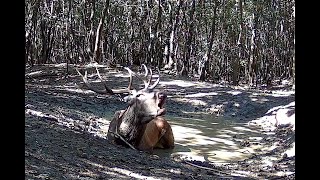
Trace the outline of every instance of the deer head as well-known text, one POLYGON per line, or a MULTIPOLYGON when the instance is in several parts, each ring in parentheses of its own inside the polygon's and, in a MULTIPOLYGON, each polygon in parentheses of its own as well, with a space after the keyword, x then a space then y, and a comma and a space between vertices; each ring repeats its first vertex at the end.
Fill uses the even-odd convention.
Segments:
POLYGON ((143 63, 144 72, 145 71, 144 75, 140 75, 131 71, 128 67, 124 68, 129 72, 129 82, 128 87, 121 89, 112 89, 108 86, 106 81, 103 80, 97 68, 96 67, 97 74, 104 86, 104 89, 102 90, 94 88, 88 81, 87 76, 87 71, 84 76, 76 69, 79 75, 81 76, 85 86, 89 89, 99 94, 127 94, 127 96, 123 99, 128 103, 128 107, 120 113, 116 113, 117 117, 117 122, 112 125, 110 123, 109 129, 113 129, 122 136, 129 142, 135 143, 137 142, 131 142, 142 136, 139 130, 144 124, 149 122, 156 117, 160 116, 165 114, 165 110, 164 106, 166 98, 166 94, 154 90, 159 83, 160 79, 160 74, 156 80, 151 86, 150 84, 152 80, 152 70, 147 68, 143 63), (144 82, 144 88, 139 90, 132 88, 133 75, 144 82))

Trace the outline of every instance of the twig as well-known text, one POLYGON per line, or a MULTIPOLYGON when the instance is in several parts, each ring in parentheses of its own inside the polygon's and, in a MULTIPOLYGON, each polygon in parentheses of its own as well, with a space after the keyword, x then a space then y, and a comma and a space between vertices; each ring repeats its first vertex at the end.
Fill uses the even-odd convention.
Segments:
POLYGON ((117 125, 116 128, 116 132, 110 131, 108 131, 114 135, 119 138, 126 144, 131 148, 135 150, 136 150, 131 144, 124 139, 121 135, 117 133, 117 125))
POLYGON ((52 77, 59 76, 58 72, 56 71, 43 72, 41 71, 35 71, 37 72, 32 72, 25 75, 25 78, 30 79, 40 78, 45 77, 49 77, 47 78, 52 77))
POLYGON ((208 170, 213 171, 220 174, 221 175, 227 175, 232 176, 241 175, 252 178, 256 179, 258 177, 254 175, 251 175, 239 172, 224 172, 211 168, 201 166, 188 162, 184 160, 183 162, 185 162, 185 163, 195 167, 208 170))
POLYGON ((231 175, 231 174, 224 172, 211 168, 201 166, 191 163, 187 161, 182 161, 189 165, 199 168, 213 171, 217 173, 220 173, 220 175, 224 174, 225 175, 231 175))

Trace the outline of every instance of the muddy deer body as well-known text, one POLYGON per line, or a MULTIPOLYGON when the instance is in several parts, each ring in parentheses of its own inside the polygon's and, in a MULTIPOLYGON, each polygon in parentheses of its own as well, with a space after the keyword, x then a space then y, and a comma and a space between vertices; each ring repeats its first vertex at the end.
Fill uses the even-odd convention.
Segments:
POLYGON ((125 97, 125 100, 128 104, 127 108, 116 112, 110 124, 107 136, 108 140, 114 143, 127 145, 132 148, 151 152, 155 148, 174 148, 174 138, 170 124, 164 119, 165 110, 164 106, 166 98, 165 94, 161 92, 153 91, 159 82, 159 77, 151 87, 150 84, 152 77, 152 71, 144 65, 143 66, 145 70, 145 75, 141 76, 133 72, 128 68, 125 69, 130 73, 129 80, 129 84, 127 88, 123 89, 118 89, 116 90, 108 88, 105 81, 103 81, 97 68, 97 73, 100 79, 104 82, 105 90, 98 90, 93 88, 87 80, 87 74, 84 76, 77 70, 81 76, 86 86, 91 90, 100 94, 113 94, 128 93, 129 95, 125 97), (132 89, 132 75, 134 75, 143 81, 145 86, 143 89, 139 90, 132 89), (150 73, 150 79, 147 78, 150 73))
POLYGON ((139 119, 133 116, 129 110, 120 110, 122 111, 117 111, 109 126, 108 135, 108 140, 116 144, 128 145, 123 140, 118 137, 119 135, 123 138, 130 144, 134 147, 140 150, 152 152, 153 148, 165 148, 165 149, 174 147, 174 140, 172 131, 171 127, 167 121, 165 120, 163 116, 158 116, 152 119, 148 122, 143 122, 139 119), (133 119, 127 119, 128 117, 133 119), (128 115, 125 113, 128 112, 128 115))

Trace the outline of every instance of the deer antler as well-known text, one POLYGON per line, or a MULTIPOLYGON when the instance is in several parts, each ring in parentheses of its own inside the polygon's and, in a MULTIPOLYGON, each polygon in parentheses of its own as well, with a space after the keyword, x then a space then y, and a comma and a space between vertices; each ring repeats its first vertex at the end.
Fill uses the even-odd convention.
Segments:
MULTIPOLYGON (((158 68, 158 77, 154 84, 150 87, 147 88, 151 90, 152 90, 159 84, 160 80, 160 72, 158 68)), ((150 81, 151 83, 152 75, 152 71, 150 68, 151 74, 150 81)))
POLYGON ((96 68, 97 74, 99 78, 103 84, 105 89, 103 90, 97 89, 93 87, 92 86, 88 81, 87 76, 87 71, 85 71, 85 75, 84 76, 80 73, 78 69, 76 67, 76 70, 80 76, 81 76, 84 83, 87 88, 99 94, 112 94, 110 95, 117 94, 127 93, 131 94, 132 92, 132 88, 131 90, 132 84, 132 76, 133 72, 128 68, 124 68, 129 72, 129 84, 127 88, 121 89, 112 89, 108 87, 106 81, 101 78, 103 77, 101 77, 97 67, 96 68))
POLYGON ((142 65, 144 68, 145 72, 144 77, 139 76, 141 75, 135 74, 135 76, 136 76, 143 81, 145 86, 143 90, 153 90, 158 84, 160 80, 160 73, 159 71, 159 76, 153 85, 150 88, 149 86, 151 82, 152 78, 152 71, 150 67, 149 70, 147 68, 145 64, 142 64, 142 65), (150 77, 148 80, 148 77, 147 77, 149 73, 150 71, 150 77))
POLYGON ((76 67, 76 69, 77 73, 81 76, 85 86, 90 90, 95 92, 99 94, 111 94, 111 95, 115 94, 119 94, 126 93, 132 94, 137 91, 136 90, 132 88, 132 75, 134 75, 143 81, 145 86, 142 90, 142 91, 149 90, 153 90, 158 84, 160 80, 160 73, 159 71, 159 76, 155 82, 154 82, 151 87, 150 84, 152 80, 152 72, 151 68, 148 69, 145 64, 141 64, 144 68, 145 72, 143 77, 135 73, 130 69, 127 67, 123 68, 126 69, 128 71, 129 75, 129 83, 127 88, 119 89, 112 89, 108 87, 107 83, 101 76, 97 67, 96 66, 96 71, 99 78, 103 84, 103 85, 105 89, 103 90, 94 88, 88 81, 87 76, 87 71, 85 71, 85 75, 82 75, 76 67), (149 71, 150 73, 149 79, 148 77, 149 71))

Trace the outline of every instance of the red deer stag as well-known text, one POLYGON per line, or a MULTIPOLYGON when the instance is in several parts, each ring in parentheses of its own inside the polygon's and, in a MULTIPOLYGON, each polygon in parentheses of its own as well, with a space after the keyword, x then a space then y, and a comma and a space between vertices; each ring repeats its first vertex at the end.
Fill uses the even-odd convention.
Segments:
POLYGON ((100 90, 93 87, 87 80, 87 71, 84 76, 76 69, 79 75, 81 76, 85 86, 89 89, 100 94, 128 94, 124 99, 128 104, 127 108, 116 112, 109 126, 107 137, 112 143, 118 144, 127 145, 134 149, 138 149, 144 151, 152 152, 154 148, 164 148, 166 149, 174 147, 174 138, 171 127, 168 122, 164 118, 165 110, 164 105, 167 96, 162 92, 153 91, 160 81, 160 74, 156 81, 151 85, 150 85, 152 78, 152 70, 143 65, 145 72, 143 76, 133 72, 128 68, 124 68, 129 72, 129 84, 127 88, 121 89, 112 89, 108 87, 107 82, 102 79, 97 68, 96 67, 97 74, 104 86, 105 90, 100 90), (144 82, 144 88, 140 90, 132 89, 132 74, 144 82), (148 80, 148 74, 150 78, 148 80))

